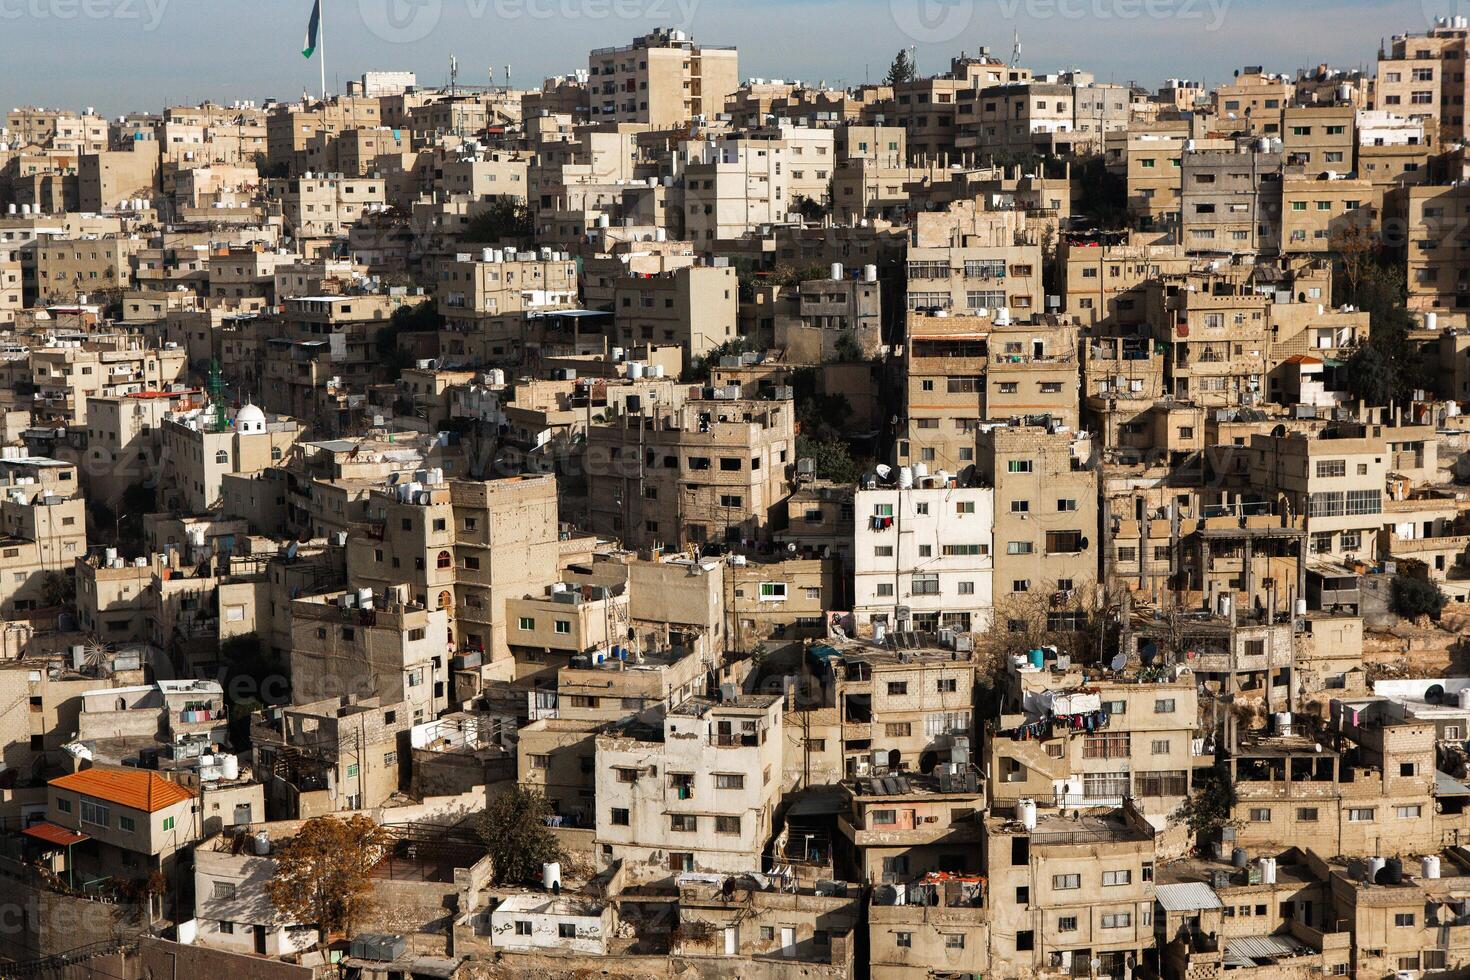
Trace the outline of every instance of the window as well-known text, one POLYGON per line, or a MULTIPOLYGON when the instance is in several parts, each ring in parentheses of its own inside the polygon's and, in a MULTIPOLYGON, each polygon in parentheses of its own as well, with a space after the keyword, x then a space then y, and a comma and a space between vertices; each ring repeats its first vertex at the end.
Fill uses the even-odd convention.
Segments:
POLYGON ((235 930, 235 925, 233 921, 220 920, 218 930, 222 934, 233 934, 235 930))
POLYGON ((1338 460, 1317 460, 1316 465, 1316 476, 1320 478, 1341 477, 1346 475, 1346 460, 1336 459, 1338 460))
POLYGON ((718 790, 739 790, 744 788, 744 782, 745 778, 744 774, 734 773, 717 773, 715 776, 715 788, 718 790))
POLYGON ((72 804, 70 800, 63 798, 59 798, 57 801, 58 808, 61 812, 70 813, 72 812, 72 804))
POLYGON ((760 586, 759 597, 761 601, 785 601, 787 597, 787 585, 782 582, 762 582, 760 586))
POLYGON ((1151 741, 1151 754, 1156 755, 1167 755, 1170 750, 1170 741, 1167 739, 1156 739, 1151 741))
POLYGON ((212 883, 212 898, 218 900, 224 900, 233 899, 236 894, 236 885, 232 882, 224 882, 216 881, 212 883))
POLYGON ((900 681, 898 682, 887 682, 886 689, 887 695, 892 696, 902 696, 907 694, 907 682, 900 681))
POLYGON ((734 834, 738 835, 741 831, 741 817, 738 815, 717 815, 715 819, 715 825, 716 833, 721 834, 734 834))
POLYGON ((1052 886, 1054 890, 1069 890, 1080 889, 1080 873, 1053 875, 1052 880, 1052 886))
POLYGON ((546 754, 529 754, 528 761, 531 768, 537 770, 549 770, 550 766, 550 756, 546 754))
POLYGON ((1010 460, 1007 464, 1007 471, 1011 473, 1031 473, 1033 470, 1033 464, 1031 460, 1010 460))
POLYGON ((1350 808, 1348 811, 1348 822, 1372 822, 1375 818, 1376 811, 1375 808, 1350 808))
POLYGON ((941 678, 936 681, 936 689, 938 693, 955 693, 957 690, 957 678, 941 678))
POLYGON ((963 949, 965 946, 965 938, 963 934, 944 934, 945 948, 950 949, 963 949))
POLYGON ((1395 927, 1411 927, 1415 925, 1416 917, 1414 913, 1395 913, 1394 920, 1395 927))
POLYGON ((535 631, 535 622, 534 618, 528 617, 520 617, 518 624, 519 631, 535 631))
POLYGON ((611 824, 617 826, 629 826, 629 810, 625 808, 611 808, 610 820, 611 824))
POLYGON ((1123 870, 1103 871, 1102 876, 1102 885, 1106 887, 1122 886, 1131 884, 1131 870, 1123 870))
POLYGON ((697 816, 692 814, 670 814, 670 827, 671 831, 689 833, 696 832, 698 820, 697 816))
POLYGON ((1101 928, 1107 929, 1116 928, 1127 928, 1131 926, 1131 912, 1116 912, 1114 913, 1104 913, 1101 917, 1101 928))
POLYGON ((1300 822, 1317 822, 1319 818, 1319 812, 1318 808, 1312 807, 1303 807, 1297 809, 1297 820, 1300 822))
POLYGON ((885 736, 890 738, 899 737, 907 737, 911 735, 911 723, 907 722, 901 722, 897 723, 885 723, 885 736))
POLYGON ((572 923, 558 923, 558 934, 559 938, 568 939, 576 939, 576 926, 572 923))
POLYGON ((1271 812, 1270 808, 1256 807, 1258 808, 1251 808, 1249 812, 1249 819, 1251 822, 1264 823, 1270 822, 1271 818, 1271 812))
POLYGON ((135 822, 133 818, 124 816, 120 816, 118 820, 119 829, 130 834, 135 831, 135 822))
POLYGON ((1396 817, 1403 819, 1416 819, 1420 817, 1422 812, 1421 805, 1417 805, 1396 806, 1396 817))
POLYGON ((961 501, 956 503, 956 513, 962 515, 975 513, 975 503, 972 501, 961 501))
POLYGON ((109 825, 109 807, 81 800, 81 822, 89 823, 104 827, 109 825))
POLYGON ((1154 704, 1154 711, 1156 714, 1161 713, 1173 713, 1175 710, 1175 699, 1157 699, 1154 704))
POLYGON ((171 816, 163 820, 161 828, 164 831, 170 831, 174 829, 175 825, 175 817, 171 816))
POLYGON ((902 948, 911 948, 912 944, 912 936, 910 932, 897 932, 895 935, 895 942, 897 947, 902 948))
POLYGON ((571 634, 571 624, 569 620, 555 620, 555 632, 558 634, 571 634))

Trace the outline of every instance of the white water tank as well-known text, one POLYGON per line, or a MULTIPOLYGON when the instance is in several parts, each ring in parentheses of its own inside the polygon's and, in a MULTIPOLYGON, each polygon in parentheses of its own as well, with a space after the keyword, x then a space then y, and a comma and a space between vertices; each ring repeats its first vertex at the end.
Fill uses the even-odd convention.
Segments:
POLYGON ((1426 313, 1425 318, 1425 328, 1430 331, 1434 331, 1437 330, 1437 313, 1432 311, 1426 313))
POLYGON ((1029 831, 1035 829, 1037 825, 1037 806, 1034 800, 1027 798, 1018 799, 1016 810, 1017 817, 1024 828, 1029 831))
POLYGON ((900 489, 908 489, 913 487, 914 483, 914 476, 912 468, 908 466, 904 466, 899 469, 898 485, 900 489))
POLYGON ((1277 860, 1273 857, 1263 857, 1259 859, 1259 864, 1261 875, 1261 880, 1263 884, 1275 884, 1277 880, 1277 860))
POLYGON ((842 263, 831 263, 830 272, 830 278, 833 280, 843 280, 844 270, 842 263))
POLYGON ((1275 716, 1277 734, 1283 736, 1290 736, 1292 733, 1292 714, 1289 712, 1279 712, 1275 716))
POLYGON ((664 378, 666 375, 666 369, 664 364, 656 364, 651 367, 652 376, 656 378, 664 378))
POLYGON ((258 856, 265 856, 271 854, 271 842, 269 833, 264 830, 260 830, 253 836, 253 847, 254 853, 258 856))
POLYGON ((562 881, 561 866, 559 862, 549 862, 543 863, 542 878, 543 887, 548 890, 552 890, 555 887, 559 887, 562 881))
POLYGON ((372 609, 374 600, 374 590, 370 587, 362 587, 357 590, 358 603, 361 608, 366 609, 372 609))
POLYGON ((1376 882, 1379 872, 1383 870, 1386 865, 1386 859, 1376 856, 1369 858, 1367 880, 1370 884, 1376 882))
POLYGON ((643 363, 634 361, 627 364, 627 375, 630 380, 641 380, 644 376, 645 367, 643 363))
POLYGON ((873 264, 869 264, 863 266, 863 280, 868 283, 873 283, 877 282, 877 266, 873 264))
POLYGON ((1440 858, 1436 855, 1426 855, 1421 860, 1421 876, 1425 879, 1438 879, 1440 876, 1440 858))
POLYGON ((240 766, 238 756, 230 754, 226 754, 221 756, 219 760, 222 778, 226 780, 234 780, 240 777, 240 766))
POLYGON ((924 462, 914 463, 913 470, 913 475, 916 483, 921 483, 927 479, 929 475, 929 471, 927 466, 924 462))
POLYGON ((1295 605, 1296 615, 1299 617, 1305 616, 1308 610, 1307 607, 1307 600, 1303 599, 1297 599, 1295 605))
POLYGON ((1458 692, 1458 704, 1461 709, 1470 709, 1470 686, 1462 689, 1458 692))

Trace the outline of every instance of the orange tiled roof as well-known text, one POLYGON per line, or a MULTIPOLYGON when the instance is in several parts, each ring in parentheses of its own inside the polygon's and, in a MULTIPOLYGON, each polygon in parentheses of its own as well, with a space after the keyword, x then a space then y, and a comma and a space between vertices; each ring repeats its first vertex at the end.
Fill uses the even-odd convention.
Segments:
POLYGON ((87 835, 75 832, 46 821, 42 821, 24 829, 22 833, 59 847, 66 847, 89 839, 87 835))
POLYGON ((96 767, 50 780, 50 785, 133 809, 153 813, 195 796, 191 791, 178 784, 165 779, 153 771, 137 769, 105 769, 96 767))

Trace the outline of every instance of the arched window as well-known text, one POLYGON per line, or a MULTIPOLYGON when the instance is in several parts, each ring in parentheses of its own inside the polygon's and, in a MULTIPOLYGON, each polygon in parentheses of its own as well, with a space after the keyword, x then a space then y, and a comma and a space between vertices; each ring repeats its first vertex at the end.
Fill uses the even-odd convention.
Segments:
POLYGON ((215 461, 219 464, 227 464, 229 461, 229 455, 227 451, 223 450, 219 450, 215 455, 215 461))
POLYGON ((127 710, 127 704, 125 698, 121 697, 116 699, 116 710, 121 711, 127 710))
POLYGON ((452 555, 447 551, 441 551, 438 556, 437 561, 437 568, 442 569, 447 569, 452 567, 452 555))

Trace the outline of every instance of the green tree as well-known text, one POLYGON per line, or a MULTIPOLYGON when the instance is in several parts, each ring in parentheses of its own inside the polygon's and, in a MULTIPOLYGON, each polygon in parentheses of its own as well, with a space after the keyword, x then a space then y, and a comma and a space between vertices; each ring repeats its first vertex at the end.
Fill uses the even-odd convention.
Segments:
POLYGON ((495 884, 527 885, 540 881, 543 864, 562 861, 567 859, 559 841, 545 821, 553 812, 550 802, 540 792, 517 785, 496 798, 479 817, 476 828, 492 859, 495 884))
POLYGON ((797 195, 792 202, 792 210, 800 213, 805 221, 812 222, 817 222, 826 217, 830 210, 827 204, 803 195, 797 195))
POLYGON ((1209 840, 1230 822, 1232 810, 1236 801, 1236 794, 1228 772, 1223 766, 1217 765, 1196 779, 1194 794, 1187 798, 1181 808, 1181 813, 1191 831, 1198 840, 1209 840))
POLYGON ((75 602, 76 588, 75 579, 73 575, 57 571, 46 572, 41 585, 42 602, 47 608, 69 607, 75 602))
POLYGON ((332 933, 351 935, 353 926, 372 903, 372 870, 393 845, 392 837, 383 827, 364 815, 353 815, 345 818, 321 817, 306 821, 294 836, 275 849, 276 871, 267 884, 267 893, 273 905, 287 920, 317 926, 324 940, 332 933))
POLYGON ((1398 616, 1411 619, 1424 615, 1435 617, 1441 612, 1448 600, 1435 582, 1401 574, 1392 579, 1390 589, 1390 605, 1393 612, 1398 616))
POLYGON ((231 636, 220 643, 219 656, 231 742, 245 749, 250 746, 249 723, 251 714, 271 704, 287 703, 290 699, 290 670, 284 659, 263 643, 256 633, 231 636))
POLYGON ((463 241, 482 243, 510 242, 517 244, 529 242, 534 234, 534 223, 530 210, 525 203, 516 199, 502 197, 492 201, 486 209, 471 219, 462 236, 463 241))
POLYGON ((907 49, 900 49, 891 64, 883 80, 883 84, 891 86, 913 81, 917 78, 917 71, 907 49))
POLYGON ((862 477, 862 467, 853 457, 849 448, 844 442, 833 439, 818 441, 806 436, 797 436, 797 458, 812 458, 815 463, 816 477, 838 483, 854 484, 862 477))

